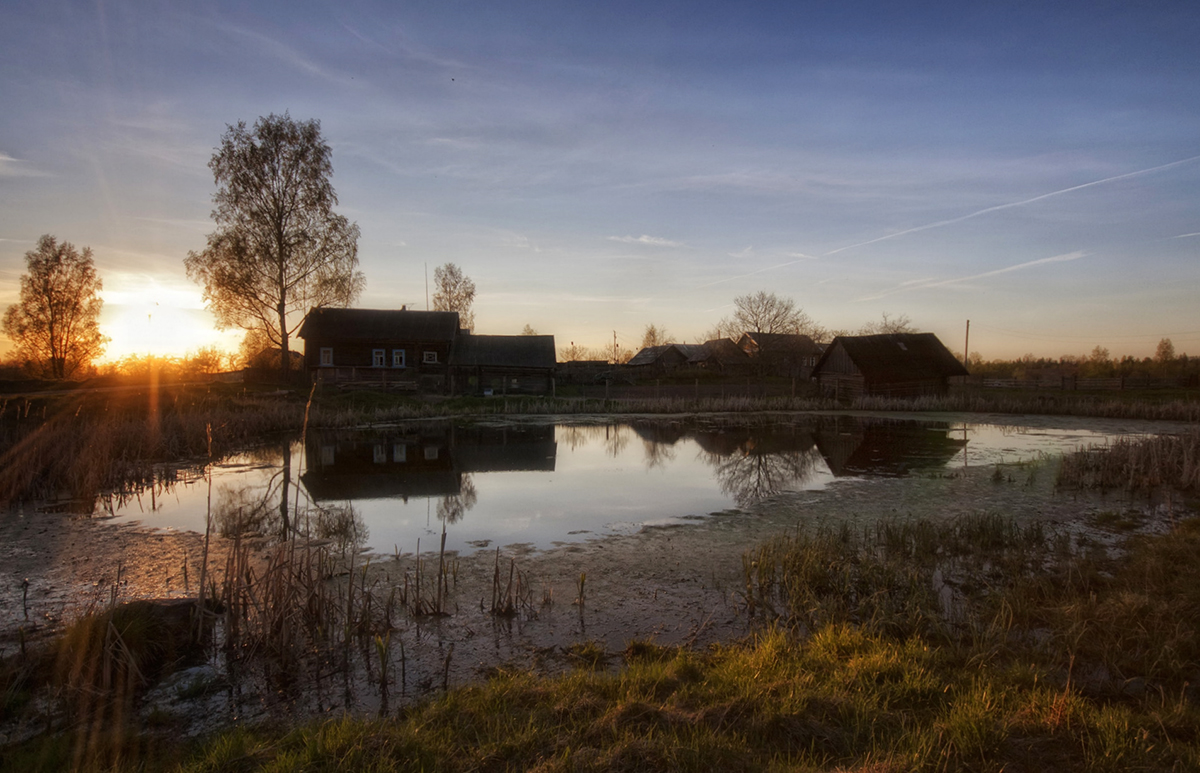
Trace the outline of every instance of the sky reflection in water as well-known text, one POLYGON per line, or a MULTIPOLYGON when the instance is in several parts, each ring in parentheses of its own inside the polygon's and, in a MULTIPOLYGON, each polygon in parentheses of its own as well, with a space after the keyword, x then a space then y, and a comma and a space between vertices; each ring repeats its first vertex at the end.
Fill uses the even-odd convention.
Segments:
MULTIPOLYGON (((215 528, 222 533, 280 533, 286 515, 319 537, 354 543, 381 553, 401 552, 436 550, 445 522, 448 549, 464 551, 521 543, 544 549, 563 542, 637 531, 645 525, 678 522, 733 508, 746 508, 773 497, 825 488, 835 480, 938 472, 947 468, 1018 461, 1105 440, 1105 434, 1086 430, 1038 430, 827 415, 751 425, 712 421, 640 421, 597 425, 539 424, 461 426, 444 421, 384 429, 311 433, 305 448, 295 441, 231 458, 214 468, 212 496, 215 528)), ((178 483, 166 491, 121 504, 101 503, 121 520, 140 520, 147 526, 204 531, 208 488, 203 479, 178 483)))

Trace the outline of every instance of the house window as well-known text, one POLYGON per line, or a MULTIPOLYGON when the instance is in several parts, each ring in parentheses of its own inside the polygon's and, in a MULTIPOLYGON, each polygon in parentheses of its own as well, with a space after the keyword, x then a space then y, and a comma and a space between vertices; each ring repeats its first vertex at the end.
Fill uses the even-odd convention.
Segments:
POLYGON ((328 367, 333 365, 333 351, 332 347, 322 347, 320 350, 320 366, 328 367))
POLYGON ((438 361, 437 351, 423 351, 423 362, 426 363, 436 364, 438 361))
POLYGON ((332 466, 335 462, 335 446, 329 445, 321 446, 321 464, 324 466, 332 466))
POLYGON ((407 446, 402 443, 393 444, 393 462, 400 463, 406 463, 407 459, 407 446))
POLYGON ((373 445, 373 462, 376 464, 383 464, 387 462, 387 446, 380 444, 373 445))
POLYGON ((386 351, 383 349, 375 349, 373 352, 373 367, 380 368, 385 367, 385 361, 386 351))
POLYGON ((426 461, 436 461, 439 457, 439 449, 435 446, 426 446, 423 450, 423 456, 426 461))
POLYGON ((406 367, 406 353, 404 349, 394 349, 392 352, 392 368, 402 368, 406 367))

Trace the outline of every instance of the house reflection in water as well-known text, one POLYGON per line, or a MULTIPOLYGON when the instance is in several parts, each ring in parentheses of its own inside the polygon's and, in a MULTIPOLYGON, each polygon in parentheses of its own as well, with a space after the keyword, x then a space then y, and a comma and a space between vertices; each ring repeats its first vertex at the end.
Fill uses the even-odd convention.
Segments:
POLYGON ((832 474, 839 477, 860 475, 901 476, 917 470, 942 468, 967 445, 967 439, 952 437, 950 433, 957 430, 945 422, 920 422, 862 418, 847 416, 824 417, 816 431, 816 443, 832 474))
POLYGON ((306 444, 306 469, 300 480, 316 502, 373 499, 439 498, 438 516, 449 522, 457 521, 476 503, 471 474, 510 471, 554 471, 557 458, 553 426, 463 427, 444 422, 380 429, 312 432, 306 444))

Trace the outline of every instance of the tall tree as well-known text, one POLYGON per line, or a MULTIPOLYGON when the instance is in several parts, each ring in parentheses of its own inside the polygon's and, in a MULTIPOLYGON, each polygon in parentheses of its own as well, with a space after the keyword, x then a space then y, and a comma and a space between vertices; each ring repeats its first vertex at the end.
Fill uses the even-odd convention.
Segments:
POLYGON ((448 263, 435 269, 434 276, 436 289, 433 298, 433 309, 439 311, 458 311, 461 328, 474 329, 474 314, 472 307, 476 290, 473 281, 463 273, 455 263, 448 263))
POLYGON ((260 117, 250 130, 244 122, 229 126, 209 164, 217 186, 212 217, 217 226, 203 252, 190 252, 185 260, 188 277, 204 285, 204 297, 222 328, 236 327, 261 331, 281 353, 280 365, 285 375, 290 366, 290 337, 312 309, 334 305, 349 305, 360 293, 366 280, 357 269, 358 226, 332 211, 338 200, 330 180, 332 174, 331 149, 321 136, 319 120, 297 122, 285 114, 260 117))
POLYGON ((776 334, 804 334, 818 341, 825 336, 825 331, 791 299, 762 291, 741 296, 734 299, 735 311, 732 318, 723 318, 711 332, 716 334, 711 337, 736 337, 745 332, 756 332, 776 334))
POLYGON ((1162 338, 1157 346, 1154 358, 1157 363, 1169 363, 1176 359, 1176 355, 1174 345, 1170 338, 1162 338))
POLYGON ((645 328, 641 344, 642 348, 647 348, 657 346, 666 345, 669 341, 669 334, 666 328, 657 326, 652 323, 645 328))
POLYGON ((889 334, 896 334, 917 333, 916 329, 907 315, 903 314, 893 317, 887 312, 883 312, 881 320, 867 323, 858 331, 858 335, 889 334))
POLYGON ((81 252, 68 242, 58 243, 53 236, 43 234, 34 250, 25 253, 27 273, 20 278, 20 301, 8 307, 3 318, 2 329, 16 344, 18 356, 38 375, 58 379, 70 378, 101 354, 108 339, 99 332, 98 319, 103 302, 98 294, 103 284, 96 274, 91 249, 85 247, 81 252))

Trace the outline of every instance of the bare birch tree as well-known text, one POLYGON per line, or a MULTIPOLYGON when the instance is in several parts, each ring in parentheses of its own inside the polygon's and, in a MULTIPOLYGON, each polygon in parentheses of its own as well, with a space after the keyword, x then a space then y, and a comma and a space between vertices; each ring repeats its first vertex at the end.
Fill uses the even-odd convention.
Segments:
POLYGON ((281 368, 285 375, 290 367, 290 338, 308 313, 317 307, 349 305, 360 293, 366 280, 357 269, 358 226, 332 210, 338 200, 330 179, 332 174, 331 149, 321 136, 319 120, 297 122, 287 115, 260 117, 251 130, 242 122, 229 127, 209 164, 217 186, 212 217, 217 226, 203 252, 189 252, 185 264, 189 278, 204 285, 204 297, 219 326, 261 331, 281 353, 281 368))
POLYGON ((448 263, 435 269, 434 276, 436 289, 433 299, 433 309, 437 311, 458 311, 460 328, 474 329, 474 314, 472 307, 476 291, 473 281, 463 273, 455 263, 448 263))

